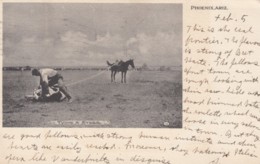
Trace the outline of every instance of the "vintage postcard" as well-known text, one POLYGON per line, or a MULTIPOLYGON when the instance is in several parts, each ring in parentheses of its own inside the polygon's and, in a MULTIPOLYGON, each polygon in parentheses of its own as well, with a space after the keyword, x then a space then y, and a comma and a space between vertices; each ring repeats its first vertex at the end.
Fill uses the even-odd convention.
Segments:
POLYGON ((2 63, 1 78, 1 114, 0 142, 2 147, 0 153, 0 164, 79 164, 188 164, 192 163, 205 164, 248 164, 260 164, 260 84, 259 80, 260 64, 260 25, 259 20, 260 10, 260 0, 204 1, 200 0, 120 1, 105 0, 101 1, 83 0, 72 1, 68 0, 39 0, 35 1, 23 0, 4 0, 1 4, 1 59, 2 63))

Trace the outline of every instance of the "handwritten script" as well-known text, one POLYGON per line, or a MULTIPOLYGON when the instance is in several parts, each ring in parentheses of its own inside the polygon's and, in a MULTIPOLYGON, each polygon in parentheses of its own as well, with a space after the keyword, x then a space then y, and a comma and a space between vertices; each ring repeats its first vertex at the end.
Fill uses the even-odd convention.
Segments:
POLYGON ((260 89, 259 84, 260 62, 259 58, 260 46, 260 39, 255 36, 260 36, 260 28, 254 24, 260 19, 250 12, 233 12, 231 6, 229 10, 221 11, 216 10, 203 12, 191 11, 188 16, 195 15, 198 19, 184 20, 183 70, 183 129, 93 129, 89 130, 57 129, 19 130, 1 130, 1 163, 13 164, 18 163, 100 163, 104 164, 119 163, 164 164, 187 163, 214 164, 237 163, 246 163, 255 164, 260 162, 260 155, 259 151, 260 143, 260 89))
POLYGON ((208 163, 223 163, 233 158, 242 157, 256 161, 260 161, 259 156, 259 125, 260 117, 259 113, 260 103, 259 98, 260 94, 259 85, 259 72, 260 66, 258 54, 260 46, 260 42, 254 36, 259 34, 259 30, 255 28, 250 15, 245 13, 235 14, 231 12, 220 13, 216 12, 210 18, 211 24, 205 24, 197 22, 186 25, 186 31, 187 36, 184 42, 185 46, 184 71, 184 84, 183 92, 186 93, 184 99, 184 130, 189 132, 187 136, 180 136, 181 140, 197 142, 197 146, 189 153, 204 155, 213 155, 217 157, 208 163))

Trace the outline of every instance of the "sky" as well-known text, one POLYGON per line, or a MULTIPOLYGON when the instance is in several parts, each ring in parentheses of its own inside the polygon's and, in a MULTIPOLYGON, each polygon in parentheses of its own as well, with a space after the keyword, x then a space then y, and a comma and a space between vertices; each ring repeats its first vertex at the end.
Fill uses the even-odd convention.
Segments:
POLYGON ((109 61, 134 59, 135 65, 141 65, 145 63, 149 66, 180 66, 182 62, 182 4, 102 4, 80 3, 57 3, 53 4, 47 3, 4 3, 3 8, 3 65, 8 66, 105 66, 107 60, 109 61))

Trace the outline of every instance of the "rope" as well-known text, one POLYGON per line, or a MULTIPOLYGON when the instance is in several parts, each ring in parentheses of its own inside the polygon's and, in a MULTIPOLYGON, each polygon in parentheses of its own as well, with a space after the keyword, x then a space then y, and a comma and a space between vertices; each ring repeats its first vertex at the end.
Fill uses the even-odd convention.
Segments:
POLYGON ((105 70, 102 71, 92 76, 85 78, 81 80, 70 83, 65 86, 73 86, 74 85, 82 82, 85 81, 92 79, 104 73, 105 72, 107 71, 105 70))

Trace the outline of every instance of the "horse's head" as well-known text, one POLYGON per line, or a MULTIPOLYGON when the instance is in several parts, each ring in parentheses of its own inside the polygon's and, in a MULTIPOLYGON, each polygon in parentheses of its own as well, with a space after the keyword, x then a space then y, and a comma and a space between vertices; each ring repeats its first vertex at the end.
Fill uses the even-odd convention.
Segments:
POLYGON ((135 69, 134 61, 135 60, 131 59, 130 58, 129 63, 133 69, 134 67, 135 69))

